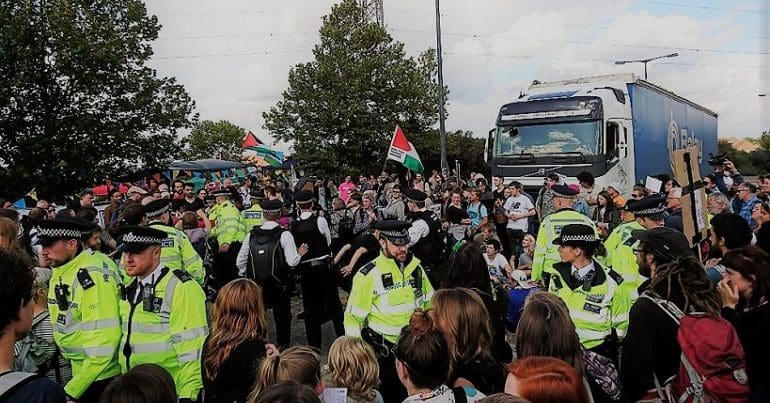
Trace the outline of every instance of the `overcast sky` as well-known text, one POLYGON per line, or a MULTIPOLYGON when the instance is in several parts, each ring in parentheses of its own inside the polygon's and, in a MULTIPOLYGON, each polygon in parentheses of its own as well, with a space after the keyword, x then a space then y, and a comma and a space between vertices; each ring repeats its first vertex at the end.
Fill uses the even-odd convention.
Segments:
MULTIPOLYGON (((615 66, 614 60, 643 58, 678 52, 681 56, 649 63, 649 80, 719 113, 719 136, 756 137, 770 126, 770 0, 724 1, 702 0, 545 0, 445 0, 441 1, 445 84, 451 89, 447 130, 470 130, 482 138, 493 125, 500 106, 516 97, 534 79, 545 81, 595 75, 631 72, 643 76, 642 64, 615 66)), ((329 13, 334 0, 147 0, 149 12, 157 15, 163 28, 154 46, 155 55, 151 63, 160 75, 175 76, 195 99, 201 119, 228 120, 251 131, 270 144, 273 140, 263 128, 262 112, 274 105, 287 85, 288 71, 293 65, 312 60, 311 49, 317 41, 322 16, 329 13)), ((403 42, 409 56, 436 45, 434 0, 383 0, 386 26, 393 39, 403 42)))

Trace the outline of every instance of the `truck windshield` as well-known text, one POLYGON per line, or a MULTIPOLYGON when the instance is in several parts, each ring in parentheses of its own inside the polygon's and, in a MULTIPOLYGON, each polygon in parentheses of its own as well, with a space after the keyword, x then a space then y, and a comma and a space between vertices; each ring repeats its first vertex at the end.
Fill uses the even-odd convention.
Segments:
POLYGON ((601 126, 598 121, 583 121, 585 122, 561 123, 556 123, 540 125, 520 126, 498 126, 495 138, 495 156, 500 156, 520 154, 532 154, 536 156, 569 153, 580 153, 584 155, 597 155, 601 136, 601 126))

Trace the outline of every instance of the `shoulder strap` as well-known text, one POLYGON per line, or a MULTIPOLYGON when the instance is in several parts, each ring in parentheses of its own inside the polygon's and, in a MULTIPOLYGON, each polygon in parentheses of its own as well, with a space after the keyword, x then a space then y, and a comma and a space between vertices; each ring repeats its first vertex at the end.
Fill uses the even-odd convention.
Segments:
POLYGON ((619 285, 623 283, 624 279, 621 274, 616 271, 610 267, 609 267, 607 272, 610 278, 611 278, 619 285))
POLYGON ((465 394, 465 389, 462 387, 453 387, 452 390, 454 397, 454 399, 455 403, 466 403, 468 402, 466 392, 465 394))
POLYGON ((676 305, 669 301, 657 298, 646 292, 639 296, 645 298, 653 302, 658 306, 679 325, 680 321, 684 314, 676 305))
POLYGON ((4 400, 9 395, 19 387, 36 378, 40 377, 40 375, 32 373, 13 371, 0 375, 0 400, 4 400))
POLYGON ((360 269, 359 268, 359 273, 366 275, 376 266, 374 262, 375 261, 370 261, 370 262, 366 264, 360 269))
POLYGON ((190 273, 185 270, 179 269, 173 271, 173 273, 178 279, 184 283, 193 279, 190 273))

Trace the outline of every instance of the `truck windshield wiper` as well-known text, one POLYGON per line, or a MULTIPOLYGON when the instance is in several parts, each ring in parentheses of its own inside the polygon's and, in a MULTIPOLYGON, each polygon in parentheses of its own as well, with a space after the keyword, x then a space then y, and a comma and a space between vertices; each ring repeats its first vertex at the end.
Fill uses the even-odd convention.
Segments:
POLYGON ((522 152, 522 153, 515 154, 512 156, 515 162, 523 161, 534 162, 535 158, 535 154, 531 153, 526 153, 522 152))
POLYGON ((574 151, 572 152, 562 152, 556 153, 553 157, 554 160, 560 162, 572 161, 573 160, 584 162, 585 160, 584 154, 581 152, 574 151))

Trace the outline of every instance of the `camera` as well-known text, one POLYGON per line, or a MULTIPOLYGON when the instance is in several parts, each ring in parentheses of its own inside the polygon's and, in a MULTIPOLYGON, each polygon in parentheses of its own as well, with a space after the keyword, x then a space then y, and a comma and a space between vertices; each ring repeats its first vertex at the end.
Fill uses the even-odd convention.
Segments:
POLYGON ((719 167, 723 165, 724 165, 727 160, 726 156, 722 154, 714 155, 710 153, 709 154, 709 158, 708 163, 710 166, 719 167))

